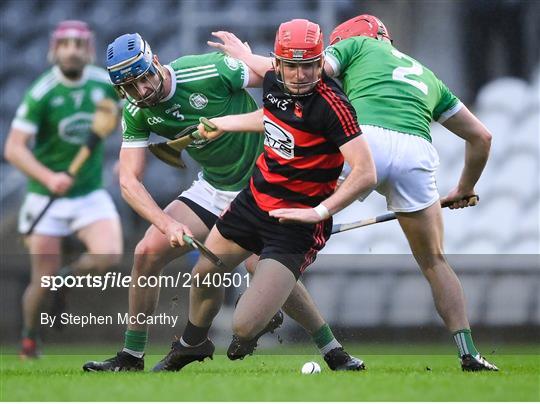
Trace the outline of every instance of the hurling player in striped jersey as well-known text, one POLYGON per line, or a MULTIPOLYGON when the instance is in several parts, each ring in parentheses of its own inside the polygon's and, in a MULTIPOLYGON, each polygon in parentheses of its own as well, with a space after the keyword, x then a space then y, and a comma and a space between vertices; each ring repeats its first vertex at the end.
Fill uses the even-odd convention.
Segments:
MULTIPOLYGON (((289 297, 298 280, 324 246, 330 236, 332 221, 331 216, 355 200, 358 194, 371 188, 376 182, 375 169, 368 146, 362 138, 353 107, 333 80, 323 75, 323 44, 322 33, 318 25, 302 18, 280 24, 276 35, 275 50, 276 70, 265 73, 263 85, 264 109, 241 115, 233 115, 211 119, 219 130, 208 133, 200 124, 198 129, 206 138, 219 140, 224 133, 250 131, 264 133, 264 153, 260 155, 248 187, 242 190, 218 220, 208 236, 205 245, 221 258, 229 268, 233 268, 254 253, 260 256, 254 276, 248 288, 239 301, 233 317, 233 339, 228 350, 230 360, 241 359, 253 351, 259 334, 289 297), (352 166, 351 173, 336 192, 336 184, 345 160, 352 166)), ((208 344, 208 332, 222 302, 222 289, 217 285, 191 284, 189 321, 181 340, 190 343, 174 347, 154 370, 178 370, 197 359, 190 355, 188 349, 208 344)), ((200 258, 192 272, 202 278, 223 271, 204 258, 200 258)), ((342 348, 336 348, 331 352, 338 359, 345 354, 342 348)), ((358 371, 363 368, 363 363, 356 358, 358 371)))

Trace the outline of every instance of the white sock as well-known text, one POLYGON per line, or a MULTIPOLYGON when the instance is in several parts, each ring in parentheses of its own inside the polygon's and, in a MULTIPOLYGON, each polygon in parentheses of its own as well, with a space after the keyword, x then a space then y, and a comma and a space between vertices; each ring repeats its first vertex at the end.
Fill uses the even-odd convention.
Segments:
POLYGON ((134 351, 130 349, 124 347, 122 351, 127 353, 133 356, 138 358, 142 358, 144 356, 144 352, 134 351))
POLYGON ((343 346, 334 338, 333 340, 323 347, 319 349, 323 357, 325 355, 333 349, 338 348, 343 346))
POLYGON ((200 343, 195 345, 191 345, 187 343, 183 340, 183 337, 181 337, 180 340, 180 344, 185 347, 190 348, 199 346, 205 343, 206 341, 206 340, 200 343))

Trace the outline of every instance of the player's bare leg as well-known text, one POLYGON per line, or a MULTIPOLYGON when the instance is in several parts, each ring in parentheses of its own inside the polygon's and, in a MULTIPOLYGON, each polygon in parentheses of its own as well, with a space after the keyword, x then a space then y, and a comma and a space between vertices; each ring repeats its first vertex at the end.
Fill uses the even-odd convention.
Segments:
MULTIPOLYGON (((323 358, 332 370, 360 370, 365 368, 363 361, 348 354, 339 342, 334 336, 330 327, 325 321, 311 296, 301 281, 297 281, 289 296, 282 307, 286 314, 303 327, 310 335, 320 351, 323 358)), ((257 337, 249 344, 242 343, 237 336, 234 336, 227 353, 231 360, 242 359, 247 355, 252 354, 258 339, 257 337)), ((245 261, 246 268, 252 276, 255 272, 259 257, 254 254, 245 261)), ((258 333, 265 332, 275 329, 271 327, 280 313, 277 313, 271 320, 263 331, 258 333)))
MULTIPOLYGON (((209 287, 200 282, 196 282, 197 277, 200 281, 208 274, 212 274, 218 272, 223 274, 223 270, 215 266, 207 259, 202 254, 192 272, 192 284, 190 290, 190 298, 189 321, 197 327, 209 327, 213 319, 219 311, 223 302, 224 291, 221 285, 213 285, 209 287)), ((215 226, 209 234, 205 244, 213 253, 220 257, 228 268, 234 268, 247 258, 251 253, 233 242, 224 238, 219 232, 215 226)))
POLYGON ((411 213, 396 213, 399 222, 407 238, 413 254, 423 273, 430 285, 436 308, 448 329, 453 333, 459 352, 464 370, 498 370, 495 366, 491 365, 480 356, 474 345, 466 312, 466 305, 462 286, 457 276, 448 263, 444 255, 443 240, 443 225, 441 207, 437 201, 429 207, 420 211, 411 213))
MULTIPOLYGON (((282 308, 286 314, 299 324, 311 335, 321 328, 325 323, 324 319, 318 309, 304 285, 299 281, 298 281, 286 301, 282 308)), ((252 275, 254 274, 259 259, 257 255, 253 255, 245 261, 246 270, 252 275)))
POLYGON ((439 203, 435 203, 429 207, 421 211, 410 213, 397 213, 398 220, 408 240, 413 254, 424 275, 430 284, 436 308, 447 327, 452 332, 470 327, 467 319, 464 296, 460 281, 446 260, 443 247, 443 227, 441 207, 439 203))
MULTIPOLYGON (((86 248, 86 252, 81 255, 76 261, 61 269, 57 274, 64 277, 71 276, 84 276, 87 274, 99 275, 104 273, 120 263, 122 257, 123 247, 123 242, 121 225, 118 218, 104 219, 98 220, 84 227, 77 232, 77 237, 82 241, 86 248)), ((66 311, 67 302, 68 288, 63 287, 53 292, 53 300, 51 310, 51 315, 60 316, 66 311)), ((62 324, 57 321, 54 326, 58 329, 62 328, 62 324)))
POLYGON ((205 276, 224 272, 234 268, 247 258, 251 253, 242 248, 235 243, 222 237, 218 230, 214 226, 204 244, 225 263, 227 269, 218 268, 202 255, 200 257, 192 272, 192 280, 190 292, 189 319, 181 339, 173 342, 170 352, 152 369, 156 371, 178 371, 188 364, 195 361, 202 361, 208 357, 212 358, 214 350, 214 345, 208 338, 208 332, 214 318, 219 311, 223 302, 224 292, 222 285, 213 283, 209 284, 204 282, 205 276))
POLYGON ((70 265, 74 275, 101 274, 120 263, 123 252, 123 241, 121 224, 118 218, 99 220, 86 226, 77 232, 77 237, 86 245, 86 252, 76 261, 70 265))
POLYGON ((275 260, 271 259, 264 259, 259 261, 256 270, 249 287, 240 299, 233 316, 233 333, 242 340, 251 340, 265 327, 273 316, 284 304, 296 284, 296 280, 292 272, 282 264, 275 260))
MULTIPOLYGON (((164 267, 173 260, 192 250, 188 245, 172 249, 168 239, 153 225, 148 228, 143 238, 136 246, 132 271, 132 285, 129 292, 129 312, 131 316, 140 313, 151 315, 154 311, 158 301, 160 291, 158 287, 139 287, 137 281, 142 276, 146 277, 160 275, 164 267)), ((175 200, 163 210, 173 218, 185 224, 190 228, 197 239, 204 240, 208 234, 209 230, 199 217, 183 202, 175 200)), ((130 325, 127 330, 146 330, 147 327, 139 325, 130 325)))
POLYGON ((33 234, 26 238, 26 244, 29 250, 31 262, 31 276, 30 283, 25 290, 22 300, 23 322, 23 348, 21 352, 21 357, 26 358, 37 357, 36 340, 38 335, 40 311, 47 296, 48 289, 41 287, 41 277, 55 275, 59 270, 61 263, 61 238, 57 237, 37 234, 33 234))

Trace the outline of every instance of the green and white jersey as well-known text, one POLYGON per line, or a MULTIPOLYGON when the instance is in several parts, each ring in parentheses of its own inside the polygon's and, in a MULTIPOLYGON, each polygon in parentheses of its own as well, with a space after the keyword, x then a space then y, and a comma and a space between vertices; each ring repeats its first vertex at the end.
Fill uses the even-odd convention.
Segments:
POLYGON ((400 52, 389 43, 366 37, 351 37, 327 48, 325 52, 326 62, 332 66, 336 76, 341 79, 345 92, 355 109, 360 125, 371 125, 419 136, 431 142, 430 125, 431 120, 442 122, 458 112, 463 105, 459 100, 434 73, 412 58, 400 52))
MULTIPOLYGON (((131 104, 127 103, 124 109, 122 122, 123 134, 123 147, 146 147, 151 132, 172 140, 183 130, 194 130, 199 123, 199 117, 203 116, 209 118, 251 112, 258 108, 256 103, 245 89, 248 82, 248 69, 244 63, 220 53, 215 52, 207 54, 184 56, 165 66, 172 76, 172 84, 170 92, 158 105, 148 108, 139 108, 131 104)), ((213 141, 196 141, 186 148, 188 154, 202 166, 203 178, 217 189, 228 191, 238 191, 246 186, 251 175, 256 159, 262 153, 264 137, 257 133, 227 133, 213 141)))
MULTIPOLYGON (((27 91, 12 123, 12 127, 35 136, 33 152, 37 160, 52 170, 58 172, 67 170, 72 160, 89 135, 96 104, 105 97, 119 99, 111 84, 107 72, 95 66, 86 66, 80 80, 76 81, 67 80, 58 67, 54 66, 37 79, 27 91)), ((65 196, 70 197, 82 196, 102 187, 103 144, 99 144, 92 153, 77 175, 73 186, 65 196)), ((28 191, 45 195, 51 194, 47 188, 36 180, 29 179, 28 191)))

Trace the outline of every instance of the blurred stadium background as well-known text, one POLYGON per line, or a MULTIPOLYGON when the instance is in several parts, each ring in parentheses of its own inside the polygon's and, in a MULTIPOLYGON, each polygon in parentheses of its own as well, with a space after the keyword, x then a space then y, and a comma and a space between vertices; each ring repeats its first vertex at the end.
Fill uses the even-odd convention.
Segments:
MULTIPOLYGON (((540 27, 540 2, 511 0, 429 1, 390 0, 386 1, 194 0, 4 0, 0 2, 0 124, 2 147, 16 108, 29 85, 46 67, 49 32, 62 19, 83 19, 95 29, 99 64, 103 65, 105 45, 124 32, 141 32, 164 63, 185 54, 210 52, 206 44, 212 30, 228 29, 249 42, 255 52, 266 54, 271 50, 276 29, 280 22, 293 18, 308 18, 320 23, 327 36, 337 23, 366 12, 381 17, 392 34, 397 47, 433 70, 479 117, 493 133, 492 156, 476 190, 481 194, 481 205, 461 211, 445 211, 446 250, 464 285, 472 327, 493 343, 538 341, 540 325, 540 146, 540 27)), ((329 322, 345 336, 364 342, 407 340, 450 341, 434 309, 429 288, 415 264, 396 222, 391 222, 334 236, 304 280, 329 322)), ((16 232, 16 216, 25 191, 25 177, 1 160, 1 288, 0 343, 16 343, 20 327, 20 299, 29 275, 29 260, 16 232)), ((121 141, 119 135, 108 142, 105 181, 121 212, 126 240, 126 252, 121 272, 130 273, 131 253, 147 226, 121 199, 113 168, 121 141)), ((191 161, 187 170, 177 171, 151 159, 144 184, 163 206, 194 180, 198 167, 191 161)), ((436 123, 432 133, 441 161, 437 182, 442 195, 455 185, 463 163, 464 143, 436 123)), ((111 314, 127 310, 127 290, 105 290, 73 290, 70 309, 75 313, 111 314)), ((46 341, 121 343, 123 326, 103 326, 83 329, 72 327, 61 333, 47 332, 46 341)), ((351 221, 385 212, 385 201, 374 193, 366 202, 347 209, 335 218, 336 222, 351 221)), ((165 289, 157 312, 180 312, 185 323, 187 290, 165 289)), ((218 318, 214 332, 216 339, 230 335, 231 306, 237 291, 230 291, 227 306, 218 318)), ((175 332, 168 328, 152 328, 150 341, 168 341, 175 332)), ((286 340, 303 339, 298 327, 288 320, 282 333, 286 340)), ((166 273, 190 270, 194 255, 171 265, 166 273)), ((68 240, 65 251, 76 254, 81 248, 74 240, 68 240)), ((252 92, 258 101, 261 93, 252 92)))

